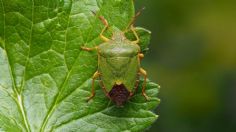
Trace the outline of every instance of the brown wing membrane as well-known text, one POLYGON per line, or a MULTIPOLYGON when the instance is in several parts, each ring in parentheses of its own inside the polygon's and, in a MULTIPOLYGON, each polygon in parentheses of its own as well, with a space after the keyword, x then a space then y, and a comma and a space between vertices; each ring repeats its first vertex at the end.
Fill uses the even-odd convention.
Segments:
POLYGON ((125 102, 129 99, 130 92, 126 89, 126 87, 122 84, 119 85, 115 84, 110 92, 108 93, 112 101, 113 100, 116 104, 118 106, 122 106, 124 103, 125 102))

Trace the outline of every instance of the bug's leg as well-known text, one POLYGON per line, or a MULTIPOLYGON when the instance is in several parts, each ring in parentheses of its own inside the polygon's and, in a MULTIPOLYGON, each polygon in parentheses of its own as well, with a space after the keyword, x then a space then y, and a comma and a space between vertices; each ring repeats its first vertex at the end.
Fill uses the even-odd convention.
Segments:
POLYGON ((139 64, 144 57, 144 54, 140 53, 138 54, 138 58, 139 64))
POLYGON ((108 92, 107 91, 102 81, 100 81, 100 85, 102 86, 102 90, 103 90, 107 97, 111 99, 108 92))
POLYGON ((103 35, 103 34, 109 26, 109 25, 107 21, 103 16, 99 16, 99 18, 105 26, 100 34, 100 38, 104 41, 106 42, 110 40, 109 39, 103 35))
POLYGON ((144 79, 142 87, 142 95, 146 98, 144 99, 149 100, 149 98, 146 94, 145 91, 146 85, 147 75, 146 71, 142 68, 140 68, 139 72, 140 70, 140 72, 144 77, 144 79))
POLYGON ((138 54, 139 60, 142 60, 144 58, 144 54, 140 53, 138 54))
POLYGON ((82 46, 81 49, 87 51, 97 50, 97 47, 90 48, 82 46))
POLYGON ((100 72, 96 71, 93 76, 92 79, 92 87, 91 94, 87 100, 88 101, 94 97, 95 95, 95 91, 94 86, 95 80, 98 76, 99 78, 99 73, 100 72))
POLYGON ((139 81, 139 79, 137 79, 135 85, 134 90, 131 92, 130 93, 129 97, 132 97, 134 94, 135 93, 137 92, 139 81))
POLYGON ((131 42, 137 44, 138 44, 140 40, 138 35, 136 31, 135 30, 134 26, 132 25, 131 24, 131 29, 134 34, 136 38, 136 40, 134 41, 131 42))

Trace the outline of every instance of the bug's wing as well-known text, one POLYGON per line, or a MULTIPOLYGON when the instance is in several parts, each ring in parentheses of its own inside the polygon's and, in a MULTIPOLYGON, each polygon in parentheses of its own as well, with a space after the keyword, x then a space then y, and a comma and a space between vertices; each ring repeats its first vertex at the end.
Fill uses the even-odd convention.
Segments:
POLYGON ((129 91, 133 91, 133 90, 135 86, 137 78, 138 80, 137 76, 138 78, 137 74, 140 66, 137 56, 133 56, 135 57, 130 58, 130 62, 129 63, 126 67, 125 70, 126 70, 124 75, 123 78, 123 82, 126 87, 129 91))
POLYGON ((134 88, 136 82, 138 69, 139 69, 139 63, 137 56, 129 57, 121 57, 105 58, 101 56, 100 55, 99 64, 99 71, 102 75, 101 74, 101 79, 107 91, 110 91, 114 85, 114 84, 119 82, 120 83, 124 84, 125 87, 130 91, 132 91, 134 88))
POLYGON ((104 85, 106 90, 109 92, 112 88, 115 83, 116 77, 115 72, 116 72, 112 66, 110 65, 109 61, 106 60, 108 59, 101 56, 99 56, 98 70, 101 74, 101 80, 103 84, 104 85))

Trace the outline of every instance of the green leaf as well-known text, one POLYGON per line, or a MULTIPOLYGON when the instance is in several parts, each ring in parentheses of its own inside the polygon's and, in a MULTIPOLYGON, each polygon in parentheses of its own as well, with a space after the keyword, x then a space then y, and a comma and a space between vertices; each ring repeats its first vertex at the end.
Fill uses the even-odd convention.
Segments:
MULTIPOLYGON (((94 11, 103 16, 108 20, 109 24, 118 28, 124 30, 134 15, 134 6, 132 0, 38 0, 0 0, 0 131, 14 132, 23 131, 23 132, 30 131, 36 132, 41 131, 140 131, 146 129, 156 120, 157 116, 150 111, 158 105, 159 99, 156 97, 158 92, 158 85, 151 82, 147 82, 147 95, 152 99, 146 102, 141 94, 140 87, 137 93, 122 107, 117 107, 107 98, 98 84, 96 82, 96 97, 87 103, 86 100, 91 93, 91 78, 97 67, 97 58, 96 53, 81 51, 80 47, 84 45, 92 47, 101 43, 99 34, 104 26, 98 18, 90 11, 94 11)), ((141 43, 141 47, 147 48, 148 41, 141 43)))

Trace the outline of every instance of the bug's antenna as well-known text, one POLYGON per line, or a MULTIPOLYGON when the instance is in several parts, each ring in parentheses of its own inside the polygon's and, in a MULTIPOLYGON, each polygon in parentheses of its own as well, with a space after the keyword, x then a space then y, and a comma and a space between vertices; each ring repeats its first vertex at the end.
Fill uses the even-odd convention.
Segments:
MULTIPOLYGON (((100 38, 104 41, 106 41, 104 42, 108 41, 110 40, 103 35, 103 34, 109 27, 109 25, 107 21, 104 17, 99 15, 98 17, 100 20, 105 26, 100 34, 100 38)), ((92 11, 91 12, 96 16, 97 16, 96 12, 92 11)))
POLYGON ((132 20, 131 20, 126 29, 127 29, 132 25, 133 25, 137 18, 145 8, 146 7, 142 7, 135 15, 136 16, 133 16, 132 20))
MULTIPOLYGON (((98 16, 98 17, 102 23, 106 26, 107 26, 107 29, 109 25, 106 19, 102 16, 98 16)), ((97 16, 97 13, 94 11, 90 11, 96 16, 97 16)))

